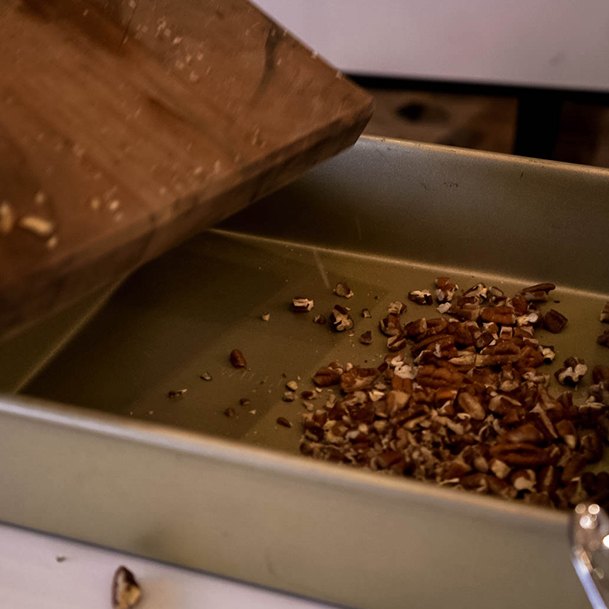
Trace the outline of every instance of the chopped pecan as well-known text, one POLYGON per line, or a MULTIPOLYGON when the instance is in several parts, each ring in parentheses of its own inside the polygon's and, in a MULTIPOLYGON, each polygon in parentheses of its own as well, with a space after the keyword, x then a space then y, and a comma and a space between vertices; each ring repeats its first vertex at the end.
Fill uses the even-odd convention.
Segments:
POLYGON ((516 322, 516 316, 513 307, 508 305, 499 305, 495 306, 485 307, 481 309, 480 316, 483 321, 490 322, 502 325, 514 325, 516 322))
POLYGON ((306 297, 299 297, 301 296, 292 298, 292 310, 295 312, 302 313, 311 311, 314 307, 314 300, 306 297))
POLYGON ((544 302, 548 300, 549 292, 553 291, 556 287, 555 284, 547 282, 543 282, 528 287, 521 290, 521 294, 529 301, 538 302, 544 302))
POLYGON ((597 343, 602 346, 607 347, 609 347, 609 330, 605 330, 602 334, 597 337, 597 343))
POLYGON ((603 382, 605 383, 609 383, 609 366, 599 365, 593 366, 592 375, 592 379, 593 383, 598 384, 603 382))
POLYGON ((314 384, 318 387, 327 387, 339 384, 341 377, 341 372, 335 368, 329 367, 321 367, 314 375, 312 380, 314 384))
POLYGON ((574 357, 570 357, 565 360, 562 367, 555 372, 555 377, 561 385, 575 386, 580 382, 587 372, 588 368, 584 361, 574 357))
POLYGON ((462 392, 458 394, 457 402, 462 411, 468 414, 473 420, 482 421, 487 416, 481 400, 478 396, 466 392, 462 392))
POLYGON ((428 329, 427 322, 426 318, 421 318, 414 321, 407 323, 404 329, 404 333, 407 338, 417 340, 421 338, 426 334, 428 329))
POLYGON ((243 368, 247 367, 247 362, 242 352, 238 349, 233 349, 229 355, 229 360, 233 367, 238 368, 243 368))
POLYGON ((406 347, 406 338, 402 335, 397 334, 393 335, 387 337, 387 349, 392 352, 400 351, 406 347))
POLYGON ((417 304, 424 305, 431 305, 433 302, 433 298, 431 292, 428 290, 415 290, 408 293, 408 299, 417 304))
POLYGON ((533 423, 526 423, 513 429, 504 432, 501 436, 501 441, 512 444, 528 443, 537 445, 543 443, 545 439, 545 437, 533 423))
POLYGON ((353 320, 350 315, 350 309, 339 304, 335 304, 329 317, 329 319, 332 329, 337 332, 342 332, 353 328, 354 324, 353 320))
POLYGON ((609 302, 606 302, 604 305, 599 318, 602 323, 609 323, 609 302))
POLYGON ((453 298, 455 293, 458 289, 458 285, 454 283, 447 277, 439 277, 435 279, 436 291, 436 297, 439 303, 450 302, 453 298))
POLYGON ((354 293, 347 284, 343 282, 338 282, 333 289, 333 293, 338 296, 348 299, 353 297, 354 293))
POLYGON ((560 333, 564 329, 568 322, 568 318, 558 311, 551 309, 545 313, 542 318, 542 324, 545 329, 552 333, 560 333))
POLYGON ((355 367, 352 369, 343 373, 340 377, 340 385, 342 390, 347 393, 353 392, 359 390, 372 388, 379 376, 379 371, 375 368, 367 368, 355 367))
POLYGON ((369 329, 360 335, 359 340, 360 343, 365 345, 369 345, 373 342, 372 333, 369 329))
POLYGON ((510 478, 510 482, 517 491, 534 491, 537 484, 537 477, 535 471, 531 469, 519 469, 512 471, 510 478))
POLYGON ((389 313, 386 317, 382 318, 379 322, 379 328, 382 333, 386 336, 391 336, 398 335, 402 334, 402 326, 400 320, 399 315, 395 313, 389 313))
POLYGON ((490 452, 492 456, 510 465, 518 467, 531 467, 533 468, 550 464, 550 456, 547 450, 529 443, 520 442, 518 443, 498 443, 490 448, 490 452))
POLYGON ((399 315, 403 314, 406 310, 406 304, 400 301, 394 301, 389 304, 387 309, 388 315, 399 315))

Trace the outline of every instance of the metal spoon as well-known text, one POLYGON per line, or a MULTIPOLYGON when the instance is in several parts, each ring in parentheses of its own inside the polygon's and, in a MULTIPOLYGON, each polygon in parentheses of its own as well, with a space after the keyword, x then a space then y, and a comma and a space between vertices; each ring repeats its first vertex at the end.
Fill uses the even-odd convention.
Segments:
POLYGON ((572 562, 593 609, 608 609, 609 605, 609 516, 597 503, 581 503, 572 511, 569 531, 570 537, 572 562))

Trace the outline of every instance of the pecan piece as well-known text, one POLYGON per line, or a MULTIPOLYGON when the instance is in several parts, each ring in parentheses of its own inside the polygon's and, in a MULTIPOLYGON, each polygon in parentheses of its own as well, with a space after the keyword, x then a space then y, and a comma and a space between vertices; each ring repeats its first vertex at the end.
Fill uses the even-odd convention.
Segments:
POLYGON ((392 335, 387 338, 387 349, 392 352, 396 352, 401 350, 406 347, 406 340, 404 336, 399 334, 395 335, 392 335))
POLYGON ((537 445, 544 442, 545 438, 544 434, 532 423, 526 423, 513 429, 506 431, 501 436, 501 441, 511 444, 528 443, 537 445))
POLYGON ((336 385, 340 382, 341 374, 337 369, 327 366, 329 367, 323 367, 318 370, 315 373, 312 379, 314 384, 318 387, 328 387, 334 385, 336 385))
POLYGON ((605 330, 602 334, 597 337, 597 343, 602 346, 607 347, 609 347, 609 330, 605 330))
POLYGON ((354 293, 347 284, 343 282, 338 282, 333 290, 333 293, 338 296, 348 299, 353 297, 354 293))
POLYGON ((314 307, 314 300, 306 297, 294 297, 292 300, 292 311, 299 313, 303 313, 311 311, 314 307))
POLYGON ((433 298, 431 292, 428 290, 416 290, 408 292, 408 299, 417 304, 424 305, 429 305, 433 304, 433 298))
POLYGON ((545 449, 529 443, 521 442, 517 443, 499 443, 494 445, 489 449, 492 456, 510 465, 518 467, 537 467, 549 464, 551 459, 549 452, 545 449))
POLYGON ((458 285, 454 283, 447 277, 439 277, 435 279, 436 291, 436 297, 439 303, 450 302, 453 298, 455 293, 458 289, 458 285))
POLYGON ((599 318, 602 323, 609 323, 609 302, 606 302, 604 305, 599 318))
POLYGON ((373 341, 372 333, 369 329, 361 334, 359 338, 359 342, 364 345, 370 345, 373 341))
POLYGON ((593 383, 597 384, 602 383, 609 383, 609 366, 599 365, 595 365, 592 371, 592 379, 593 383))
POLYGON ((552 333, 560 333, 564 329, 568 322, 568 318, 558 311, 551 309, 545 313, 542 318, 542 324, 545 329, 552 333))
POLYGON ((555 377, 561 385, 575 386, 580 382, 587 372, 588 368, 584 361, 574 357, 570 357, 565 360, 562 367, 555 372, 555 377))
POLYGON ((486 322, 491 322, 503 325, 514 325, 516 322, 516 316, 513 307, 506 305, 499 305, 495 306, 482 308, 480 314, 481 319, 486 322))
POLYGON ((425 318, 421 318, 414 321, 407 323, 404 328, 404 332, 407 337, 411 339, 418 340, 426 334, 428 328, 427 324, 427 320, 425 318))
POLYGON ((350 315, 350 309, 339 304, 335 304, 329 318, 332 329, 336 332, 341 332, 352 329, 354 325, 353 320, 350 315))
POLYGON ((521 290, 521 294, 529 301, 538 302, 544 302, 548 300, 549 292, 553 291, 556 287, 555 284, 548 282, 543 282, 528 287, 521 290))
POLYGON ((382 318, 379 322, 379 328, 382 333, 386 336, 391 336, 398 335, 402 333, 402 327, 400 321, 399 315, 395 313, 389 313, 386 317, 382 318))
POLYGON ((473 420, 482 421, 486 416, 486 412, 479 397, 466 392, 462 392, 458 394, 457 402, 462 411, 469 415, 473 420))
POLYGON ((375 368, 367 368, 355 367, 350 370, 343 373, 340 377, 340 384, 341 388, 345 393, 349 393, 360 390, 372 388, 379 376, 379 371, 375 368))
POLYGON ((229 358, 231 365, 235 368, 244 368, 247 366, 247 362, 243 353, 238 349, 234 349, 229 353, 229 358))
POLYGON ((141 589, 133 573, 124 566, 120 566, 114 573, 112 584, 112 604, 114 609, 130 609, 136 606, 140 600, 142 595, 141 589))

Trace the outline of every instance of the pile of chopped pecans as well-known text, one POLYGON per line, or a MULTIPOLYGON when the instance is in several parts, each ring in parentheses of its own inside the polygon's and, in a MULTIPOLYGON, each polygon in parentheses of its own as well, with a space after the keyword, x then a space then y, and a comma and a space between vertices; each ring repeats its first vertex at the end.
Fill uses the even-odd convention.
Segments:
MULTIPOLYGON (((302 453, 324 460, 339 462, 435 482, 447 486, 565 509, 585 499, 609 502, 609 474, 584 471, 588 465, 599 462, 609 438, 609 366, 594 366, 586 397, 578 401, 570 388, 555 394, 550 389, 550 376, 539 368, 555 358, 554 348, 540 343, 535 330, 541 327, 554 334, 562 331, 569 321, 556 309, 541 310, 555 286, 549 282, 530 286, 509 298, 499 288, 478 284, 463 292, 448 277, 437 278, 434 294, 427 290, 410 291, 408 298, 417 304, 432 305, 435 299, 439 311, 447 316, 424 317, 404 323, 405 304, 393 302, 378 326, 386 338, 387 354, 382 364, 375 368, 333 362, 317 371, 312 379, 317 390, 301 392, 307 412, 303 416, 302 453)), ((554 375, 560 384, 574 388, 589 373, 585 362, 571 356, 554 375)))

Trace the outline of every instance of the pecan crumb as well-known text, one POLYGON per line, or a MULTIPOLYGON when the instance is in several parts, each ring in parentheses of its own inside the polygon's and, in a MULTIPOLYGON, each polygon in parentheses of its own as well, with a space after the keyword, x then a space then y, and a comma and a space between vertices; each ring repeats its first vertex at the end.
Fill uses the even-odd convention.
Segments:
POLYGON ((328 322, 327 321, 326 317, 322 314, 318 314, 314 316, 313 321, 315 323, 320 325, 324 325, 328 322))
POLYGON ((361 334, 359 338, 359 342, 364 345, 369 345, 373 342, 372 333, 369 329, 361 334))
POLYGON ((229 355, 229 359, 232 366, 239 369, 247 367, 247 362, 242 352, 238 349, 233 349, 229 355))
POLYGON ((207 382, 212 381, 212 376, 209 372, 205 372, 200 375, 200 379, 205 381, 207 382))
POLYGON ((292 310, 298 313, 302 313, 311 311, 314 307, 314 300, 306 297, 294 297, 292 300, 292 310))
POLYGON ((329 318, 332 329, 337 332, 342 332, 346 330, 350 330, 353 328, 354 324, 353 320, 350 315, 350 309, 341 305, 335 304, 329 318))
POLYGON ((600 316, 600 321, 603 323, 609 323, 609 302, 606 302, 601 311, 600 316))
POLYGON ((575 386, 580 382, 587 372, 588 368, 584 361, 574 357, 570 357, 565 360, 562 367, 555 372, 555 376, 559 383, 563 385, 575 386))
POLYGON ((371 313, 368 308, 362 308, 361 313, 361 317, 364 318, 370 318, 372 317, 371 313))
POLYGON ((543 327, 547 330, 552 333, 560 333, 564 329, 568 322, 568 320, 563 314, 559 312, 554 309, 551 309, 543 315, 542 320, 543 327))
POLYGON ((230 407, 227 407, 223 412, 224 415, 229 418, 232 418, 236 416, 236 412, 234 408, 230 407))
POLYGON ((338 296, 348 299, 354 296, 353 292, 347 284, 343 282, 338 282, 333 290, 333 293, 338 296))
POLYGON ((408 292, 408 299, 417 304, 424 305, 429 305, 433 304, 433 298, 431 292, 428 290, 416 290, 408 292))
POLYGON ((270 313, 266 312, 265 311, 262 315, 261 313, 261 320, 267 322, 270 320, 270 313))
POLYGON ((597 341, 598 344, 605 347, 609 347, 609 330, 605 330, 602 334, 598 336, 597 341))
POLYGON ((15 218, 14 213, 10 204, 8 201, 2 201, 0 204, 0 234, 6 234, 10 233, 13 228, 15 222, 15 218))
POLYGON ((188 389, 184 388, 182 389, 176 390, 172 390, 168 391, 167 396, 170 399, 178 399, 183 398, 188 389))
POLYGON ((287 428, 292 428, 292 423, 286 418, 281 416, 276 419, 277 424, 287 428))
POLYGON ((114 574, 112 584, 112 604, 114 609, 130 609, 136 606, 140 600, 142 595, 141 589, 132 572, 124 566, 120 566, 114 574))

